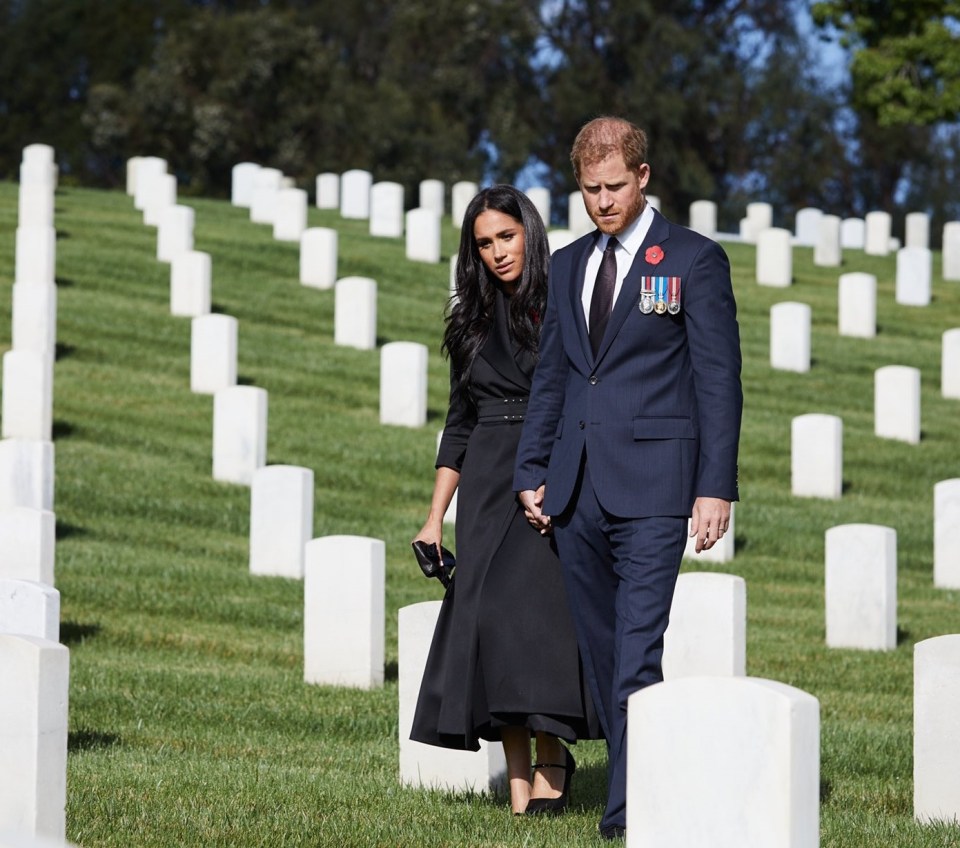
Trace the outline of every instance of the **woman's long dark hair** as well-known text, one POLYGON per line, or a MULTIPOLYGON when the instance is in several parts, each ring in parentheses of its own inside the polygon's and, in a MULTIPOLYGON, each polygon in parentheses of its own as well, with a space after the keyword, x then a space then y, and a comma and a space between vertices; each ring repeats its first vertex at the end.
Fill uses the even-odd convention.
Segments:
POLYGON ((480 256, 474 235, 474 223, 479 214, 491 209, 510 216, 523 226, 525 247, 522 273, 510 302, 508 319, 511 336, 521 347, 536 355, 538 351, 541 319, 545 309, 550 252, 544 223, 537 209, 524 193, 510 185, 496 185, 481 191, 472 199, 465 212, 455 273, 456 298, 448 316, 442 349, 449 355, 460 391, 464 391, 477 353, 488 336, 493 320, 494 306, 499 281, 489 273, 480 256))

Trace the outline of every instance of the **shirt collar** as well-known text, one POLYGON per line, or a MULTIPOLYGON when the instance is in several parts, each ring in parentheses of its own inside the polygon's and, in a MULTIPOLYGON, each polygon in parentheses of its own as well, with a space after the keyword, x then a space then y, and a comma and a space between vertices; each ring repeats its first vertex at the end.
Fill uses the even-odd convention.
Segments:
MULTIPOLYGON (((643 211, 624 231, 616 236, 620 246, 628 255, 633 256, 638 252, 654 219, 654 211, 652 205, 646 201, 643 211)), ((605 249, 609 236, 602 233, 595 247, 601 252, 605 249)))

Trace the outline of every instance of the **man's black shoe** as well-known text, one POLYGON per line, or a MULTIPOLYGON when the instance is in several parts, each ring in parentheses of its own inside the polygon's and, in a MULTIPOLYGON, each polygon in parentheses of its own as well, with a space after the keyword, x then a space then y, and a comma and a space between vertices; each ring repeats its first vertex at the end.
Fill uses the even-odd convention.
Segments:
POLYGON ((600 828, 600 837, 606 840, 610 840, 625 839, 625 826, 611 825, 606 827, 600 828))

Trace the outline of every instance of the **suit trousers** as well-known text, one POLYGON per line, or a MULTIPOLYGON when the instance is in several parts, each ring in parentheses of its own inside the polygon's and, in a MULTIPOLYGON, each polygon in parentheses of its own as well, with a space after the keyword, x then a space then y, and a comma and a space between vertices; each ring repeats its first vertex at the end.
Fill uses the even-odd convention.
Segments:
POLYGON ((584 666, 584 670, 607 742, 608 752, 608 799, 600 827, 626 826, 626 736, 627 698, 635 691, 663 680, 661 664, 663 640, 686 539, 688 520, 687 516, 617 517, 604 510, 591 483, 589 461, 583 458, 579 480, 567 509, 552 521, 584 666))

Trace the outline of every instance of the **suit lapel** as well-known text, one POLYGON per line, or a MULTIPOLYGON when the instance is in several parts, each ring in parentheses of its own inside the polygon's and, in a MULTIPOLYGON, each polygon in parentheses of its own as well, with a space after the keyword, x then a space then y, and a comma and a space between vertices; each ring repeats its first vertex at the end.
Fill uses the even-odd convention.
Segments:
POLYGON ((593 361, 593 355, 589 337, 589 332, 582 302, 582 296, 585 279, 586 267, 589 256, 595 247, 600 234, 597 229, 592 240, 585 239, 584 244, 578 255, 573 259, 575 284, 570 286, 569 293, 571 301, 571 310, 576 326, 576 334, 579 340, 581 353, 587 366, 593 361))

